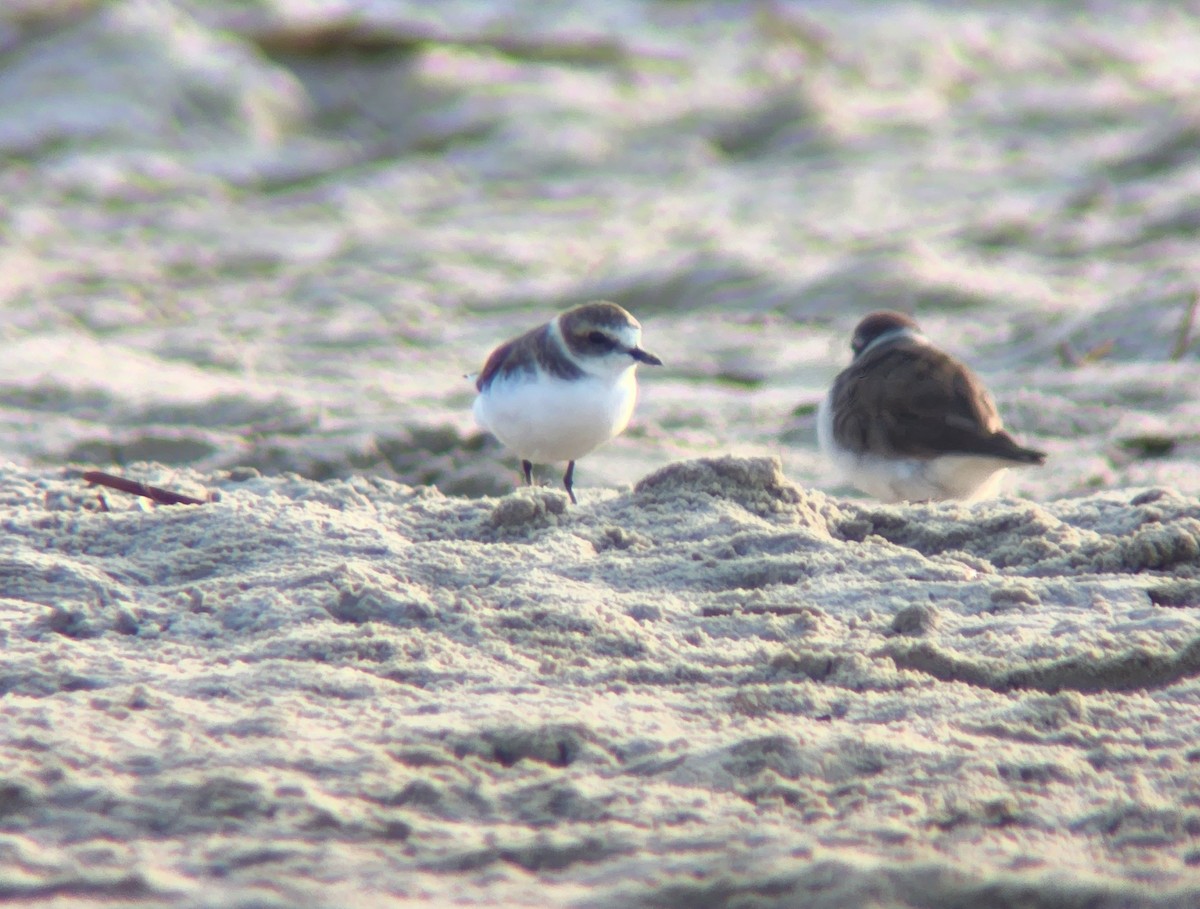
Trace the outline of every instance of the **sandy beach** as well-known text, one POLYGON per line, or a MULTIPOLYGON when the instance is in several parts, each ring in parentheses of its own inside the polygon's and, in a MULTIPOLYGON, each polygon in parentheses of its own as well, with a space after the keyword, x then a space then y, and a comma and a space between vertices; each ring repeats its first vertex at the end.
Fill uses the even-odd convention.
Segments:
POLYGON ((716 3, 240 2, 21 0, 0 14, 0 900, 36 906, 513 906, 873 909, 1190 909, 1200 904, 1200 328, 1196 319, 1200 10, 1193 4, 716 3), (1046 466, 1011 472, 999 499, 975 504, 879 505, 839 482, 816 449, 815 413, 863 313, 886 306, 915 313, 929 336, 977 369, 1017 438, 1050 454, 1046 466), (535 488, 519 488, 518 463, 472 423, 470 380, 494 346, 577 303, 604 297, 630 309, 665 366, 646 371, 630 429, 577 464, 574 507, 558 486, 562 465, 539 465, 535 488), (104 470, 204 500, 172 507, 84 482, 85 471, 104 470))
POLYGON ((724 458, 673 463, 624 492, 606 492, 571 510, 560 491, 533 490, 475 501, 379 480, 311 482, 295 478, 171 476, 192 493, 219 491, 221 501, 201 506, 98 508, 96 493, 72 478, 5 470, 3 801, 6 898, 220 905, 406 904, 646 906, 1187 906, 1196 905, 1199 618, 1200 505, 1168 490, 1125 491, 1046 505, 1010 500, 976 506, 882 507, 840 500, 791 484, 768 459, 724 458))

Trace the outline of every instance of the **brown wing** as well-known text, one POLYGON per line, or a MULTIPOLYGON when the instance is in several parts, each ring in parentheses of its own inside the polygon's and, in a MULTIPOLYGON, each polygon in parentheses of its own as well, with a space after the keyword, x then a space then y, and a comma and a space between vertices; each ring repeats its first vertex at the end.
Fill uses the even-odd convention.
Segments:
POLYGON ((475 382, 478 391, 482 392, 498 377, 509 375, 517 371, 535 372, 539 369, 552 375, 564 378, 577 378, 583 375, 583 371, 564 354, 558 344, 546 342, 550 329, 547 323, 499 346, 492 352, 475 382))
POLYGON ((517 339, 513 339, 500 345, 492 351, 482 369, 477 376, 475 384, 477 391, 482 392, 488 387, 496 376, 503 368, 505 361, 509 359, 517 339))
MULTIPOLYGON (((527 357, 526 352, 527 348, 536 344, 536 337, 545 327, 540 327, 501 344, 489 356, 475 383, 478 391, 482 392, 499 376, 507 375, 518 369, 525 368, 522 364, 533 364, 536 361, 527 357)), ((530 365, 527 368, 534 368, 530 365)))
POLYGON ((994 403, 978 378, 965 366, 947 354, 927 346, 902 342, 868 352, 837 377, 834 388, 834 432, 839 443, 854 450, 928 459, 942 454, 973 454, 1039 464, 1045 455, 1020 446, 1004 431, 994 403))

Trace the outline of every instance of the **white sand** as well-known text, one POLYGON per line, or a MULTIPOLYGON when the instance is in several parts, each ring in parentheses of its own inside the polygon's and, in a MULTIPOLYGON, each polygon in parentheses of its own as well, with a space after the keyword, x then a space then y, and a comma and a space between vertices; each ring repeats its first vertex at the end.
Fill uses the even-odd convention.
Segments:
POLYGON ((220 490, 215 504, 151 508, 111 490, 101 512, 96 492, 64 473, 4 468, 0 820, 0 895, 11 898, 141 899, 187 905, 369 905, 385 898, 442 905, 737 906, 1194 906, 1200 898, 1196 767, 1200 759, 1200 506, 1167 490, 1124 491, 1043 506, 1010 500, 977 506, 872 507, 791 485, 772 461, 734 458, 675 463, 623 493, 585 491, 576 509, 556 490, 526 490, 501 499, 465 500, 390 483, 142 473, 191 494, 220 490))
POLYGON ((606 1, 13 0, 0 4, 0 763, 0 900, 43 906, 582 906, 594 909, 1116 909, 1200 906, 1200 499, 1200 325, 1178 342, 1196 288, 1200 14, 1175 0, 1123 4, 890 2, 606 1), (980 371, 1016 437, 1051 454, 1047 467, 1012 474, 1008 499, 975 507, 877 508, 837 484, 815 449, 814 413, 861 315, 880 305, 914 310, 929 335, 980 371), (537 471, 546 488, 514 492, 517 465, 472 426, 469 381, 494 345, 594 296, 615 299, 636 315, 665 367, 647 371, 630 430, 577 465, 578 508, 565 509, 560 464, 537 471), (162 509, 80 482, 91 467, 222 500, 162 509))

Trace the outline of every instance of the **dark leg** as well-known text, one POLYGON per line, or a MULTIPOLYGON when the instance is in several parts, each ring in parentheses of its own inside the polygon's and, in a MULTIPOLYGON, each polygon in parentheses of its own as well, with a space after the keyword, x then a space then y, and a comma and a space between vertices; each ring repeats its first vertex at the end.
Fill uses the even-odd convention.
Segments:
POLYGON ((567 468, 563 478, 563 483, 572 504, 577 504, 576 498, 573 492, 573 474, 575 463, 573 460, 568 462, 567 468))
POLYGON ((533 486, 532 472, 533 464, 527 460, 522 460, 521 464, 525 479, 526 485, 533 486))

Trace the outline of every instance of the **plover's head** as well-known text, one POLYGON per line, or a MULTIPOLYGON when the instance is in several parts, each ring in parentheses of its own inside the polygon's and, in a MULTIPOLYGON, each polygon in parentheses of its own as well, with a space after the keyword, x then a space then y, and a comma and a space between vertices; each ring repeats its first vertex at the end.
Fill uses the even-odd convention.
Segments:
POLYGON ((620 372, 639 362, 651 365, 662 365, 660 358, 640 348, 641 327, 637 320, 621 306, 607 301, 595 301, 578 306, 561 314, 558 318, 558 325, 568 352, 586 371, 599 373, 620 372))
POLYGON ((905 314, 893 311, 879 311, 870 314, 862 319, 856 327, 851 343, 851 349, 856 360, 869 348, 877 343, 899 336, 920 337, 920 331, 916 321, 905 314))

